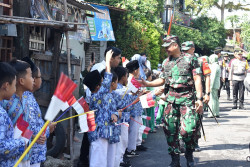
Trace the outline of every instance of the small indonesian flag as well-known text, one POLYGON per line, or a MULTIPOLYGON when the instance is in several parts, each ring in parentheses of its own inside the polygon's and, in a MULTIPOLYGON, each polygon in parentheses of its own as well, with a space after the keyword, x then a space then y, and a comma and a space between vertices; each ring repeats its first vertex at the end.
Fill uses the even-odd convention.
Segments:
POLYGON ((27 144, 32 136, 33 132, 31 130, 27 129, 29 125, 29 123, 23 120, 23 114, 21 114, 18 119, 14 130, 14 139, 24 138, 22 139, 24 139, 26 144, 27 144))
MULTIPOLYGON (((81 131, 79 132, 82 133, 87 132, 94 131, 96 127, 95 121, 94 112, 93 112, 79 116, 79 123, 81 131)), ((71 106, 76 110, 76 112, 79 114, 83 114, 81 113, 87 112, 89 111, 89 107, 87 103, 83 97, 82 97, 71 106)))
POLYGON ((122 57, 122 63, 123 67, 126 67, 126 64, 129 63, 129 60, 124 57, 122 57))
POLYGON ((77 86, 73 81, 68 78, 65 74, 61 73, 61 75, 55 91, 53 96, 52 97, 47 111, 45 117, 46 120, 53 121, 56 116, 59 112, 60 110, 64 110, 67 108, 68 108, 67 100, 71 97, 72 93, 75 89, 77 86))
POLYGON ((27 129, 26 130, 21 136, 23 136, 20 138, 24 139, 26 144, 28 143, 32 136, 33 132, 31 130, 27 129))
POLYGON ((136 93, 141 86, 141 85, 133 76, 130 81, 128 83, 128 90, 133 91, 131 92, 136 93))
POLYGON ((148 134, 151 129, 150 128, 143 125, 141 125, 139 129, 139 132, 146 134, 148 134))
POLYGON ((127 127, 129 127, 129 124, 127 122, 123 122, 118 124, 116 123, 115 122, 115 126, 123 125, 127 127))
POLYGON ((23 132, 25 132, 29 125, 29 123, 23 120, 23 114, 21 114, 18 119, 16 123, 16 125, 14 129, 14 139, 16 139, 20 138, 23 132))
POLYGON ((144 119, 149 120, 151 120, 151 117, 144 115, 140 116, 144 119))
POLYGON ((142 106, 142 108, 149 108, 154 106, 155 105, 155 101, 153 100, 153 96, 151 92, 147 94, 140 97, 140 101, 142 106))

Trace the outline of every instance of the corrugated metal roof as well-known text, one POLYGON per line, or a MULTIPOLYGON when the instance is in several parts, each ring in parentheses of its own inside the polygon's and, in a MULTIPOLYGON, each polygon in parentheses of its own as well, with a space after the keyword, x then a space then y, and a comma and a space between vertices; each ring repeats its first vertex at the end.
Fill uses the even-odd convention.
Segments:
POLYGON ((84 2, 87 3, 101 6, 106 6, 107 7, 111 10, 119 11, 121 12, 125 12, 128 10, 116 7, 103 4, 101 4, 90 2, 84 2))

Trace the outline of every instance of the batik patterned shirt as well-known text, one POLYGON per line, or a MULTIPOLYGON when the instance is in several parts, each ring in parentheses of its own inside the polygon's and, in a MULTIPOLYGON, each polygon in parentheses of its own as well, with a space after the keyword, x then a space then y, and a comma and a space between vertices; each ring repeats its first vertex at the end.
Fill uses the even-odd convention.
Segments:
POLYGON ((14 166, 15 162, 16 162, 23 152, 25 147, 25 141, 22 139, 14 139, 13 134, 14 136, 14 130, 12 122, 7 113, 2 107, 1 105, 0 108, 0 166, 3 167, 10 167, 14 166))
MULTIPOLYGON (((30 112, 28 104, 28 99, 27 95, 22 94, 22 99, 19 99, 21 98, 17 95, 15 94, 9 99, 11 100, 3 100, 2 106, 7 112, 11 120, 13 125, 15 126, 17 120, 22 113, 23 115, 23 119, 30 124, 30 112)), ((31 160, 30 159, 32 149, 32 147, 30 152, 24 157, 23 161, 27 160, 31 160)), ((30 131, 30 126, 28 128, 30 131)), ((28 141, 31 142, 31 141, 32 140, 28 141)))
POLYGON ((112 113, 110 109, 113 104, 111 103, 112 101, 112 97, 110 93, 109 93, 113 75, 110 73, 105 72, 104 79, 100 88, 98 92, 91 95, 89 106, 90 110, 98 110, 96 111, 95 112, 95 117, 96 127, 95 131, 91 132, 88 133, 88 137, 90 142, 92 142, 100 138, 110 139, 109 138, 110 134, 112 131, 112 129, 110 125, 111 123, 111 115, 114 114, 118 115, 118 113, 112 113))
MULTIPOLYGON (((33 135, 37 135, 39 131, 40 131, 44 124, 44 120, 42 118, 42 114, 39 106, 32 92, 27 91, 22 95, 27 96, 28 100, 28 104, 30 112, 29 116, 30 118, 30 123, 29 121, 30 127, 30 128, 33 132, 33 135)), ((33 164, 44 162, 46 159, 46 150, 47 152, 46 141, 43 145, 36 143, 33 145, 31 154, 30 163, 33 164)), ((45 134, 48 139, 49 136, 49 127, 48 127, 45 134)))

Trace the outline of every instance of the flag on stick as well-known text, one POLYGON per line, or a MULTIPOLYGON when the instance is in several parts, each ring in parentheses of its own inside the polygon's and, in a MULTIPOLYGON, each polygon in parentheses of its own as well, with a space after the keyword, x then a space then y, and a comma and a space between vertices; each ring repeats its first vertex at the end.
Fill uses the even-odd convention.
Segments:
POLYGON ((131 80, 131 81, 128 82, 128 86, 127 86, 129 90, 133 92, 134 93, 136 93, 141 86, 141 85, 133 76, 131 80))
POLYGON ((28 143, 32 136, 33 132, 31 130, 27 129, 25 131, 21 136, 22 139, 24 139, 26 144, 28 143))
POLYGON ((151 117, 144 115, 140 116, 144 119, 149 120, 151 120, 151 117))
POLYGON ((151 92, 149 93, 148 93, 140 97, 140 101, 143 108, 149 108, 154 106, 155 105, 155 101, 153 100, 153 96, 151 92))
MULTIPOLYGON (((96 127, 95 121, 94 112, 90 112, 90 113, 82 115, 79 116, 79 123, 81 131, 79 132, 82 133, 92 131, 94 131, 96 127)), ((71 106, 76 110, 76 112, 79 114, 85 113, 89 111, 89 107, 87 103, 83 97, 82 97, 71 106)))
POLYGON ((148 134, 151 129, 152 128, 147 127, 143 125, 141 125, 139 129, 139 132, 146 134, 148 134))
POLYGON ((29 125, 29 123, 23 120, 23 114, 21 114, 18 119, 16 125, 14 129, 14 139, 16 139, 20 138, 23 133, 25 132, 29 125))
POLYGON ((64 74, 62 72, 61 75, 55 91, 53 97, 52 95, 51 101, 49 105, 48 109, 46 113, 45 118, 47 120, 53 121, 56 116, 59 112, 61 110, 68 108, 67 102, 66 104, 65 102, 71 97, 72 93, 76 87, 77 85, 64 74))
POLYGON ((122 58, 122 63, 123 67, 126 67, 126 64, 130 62, 129 61, 127 58, 123 57, 122 58))

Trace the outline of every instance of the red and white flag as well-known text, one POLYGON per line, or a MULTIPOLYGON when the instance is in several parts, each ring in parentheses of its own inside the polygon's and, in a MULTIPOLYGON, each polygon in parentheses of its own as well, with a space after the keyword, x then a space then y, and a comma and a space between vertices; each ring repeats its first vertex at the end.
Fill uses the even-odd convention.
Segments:
POLYGON ((140 116, 144 119, 149 120, 151 120, 151 117, 144 115, 140 116))
POLYGON ((123 67, 126 67, 126 64, 130 62, 129 61, 127 58, 123 57, 122 58, 122 63, 123 67))
POLYGON ((26 144, 27 144, 32 136, 33 132, 31 130, 27 129, 29 125, 29 123, 23 120, 23 114, 21 114, 18 119, 14 130, 14 139, 24 138, 22 139, 24 139, 26 144))
POLYGON ((153 96, 151 92, 149 93, 148 93, 140 97, 140 101, 142 106, 142 108, 149 108, 154 106, 155 105, 155 101, 153 100, 153 96))
POLYGON ((26 144, 28 143, 32 136, 33 132, 31 130, 27 129, 25 131, 21 136, 22 139, 24 139, 26 144))
POLYGON ((139 129, 139 132, 146 134, 148 134, 151 129, 152 128, 147 127, 143 125, 141 125, 139 129))
MULTIPOLYGON (((94 112, 90 112, 90 113, 79 116, 79 123, 81 131, 79 133, 89 132, 90 131, 94 131, 96 127, 95 121, 94 112)), ((87 112, 89 111, 89 107, 87 103, 83 97, 82 97, 71 106, 76 110, 76 112, 79 114, 83 114, 81 113, 87 112)))
POLYGON ((136 93, 141 86, 141 85, 133 76, 130 81, 128 83, 128 90, 133 91, 131 92, 136 93))
POLYGON ((68 78, 65 74, 61 73, 61 75, 55 91, 53 96, 52 97, 47 111, 45 117, 46 120, 53 121, 56 116, 59 112, 60 110, 64 110, 67 108, 68 108, 67 100, 71 97, 72 93, 75 89, 77 86, 73 81, 68 78))
POLYGON ((21 114, 17 120, 16 125, 14 129, 14 139, 16 139, 20 138, 23 132, 26 132, 24 131, 28 128, 29 124, 29 123, 23 120, 23 114, 21 114))

